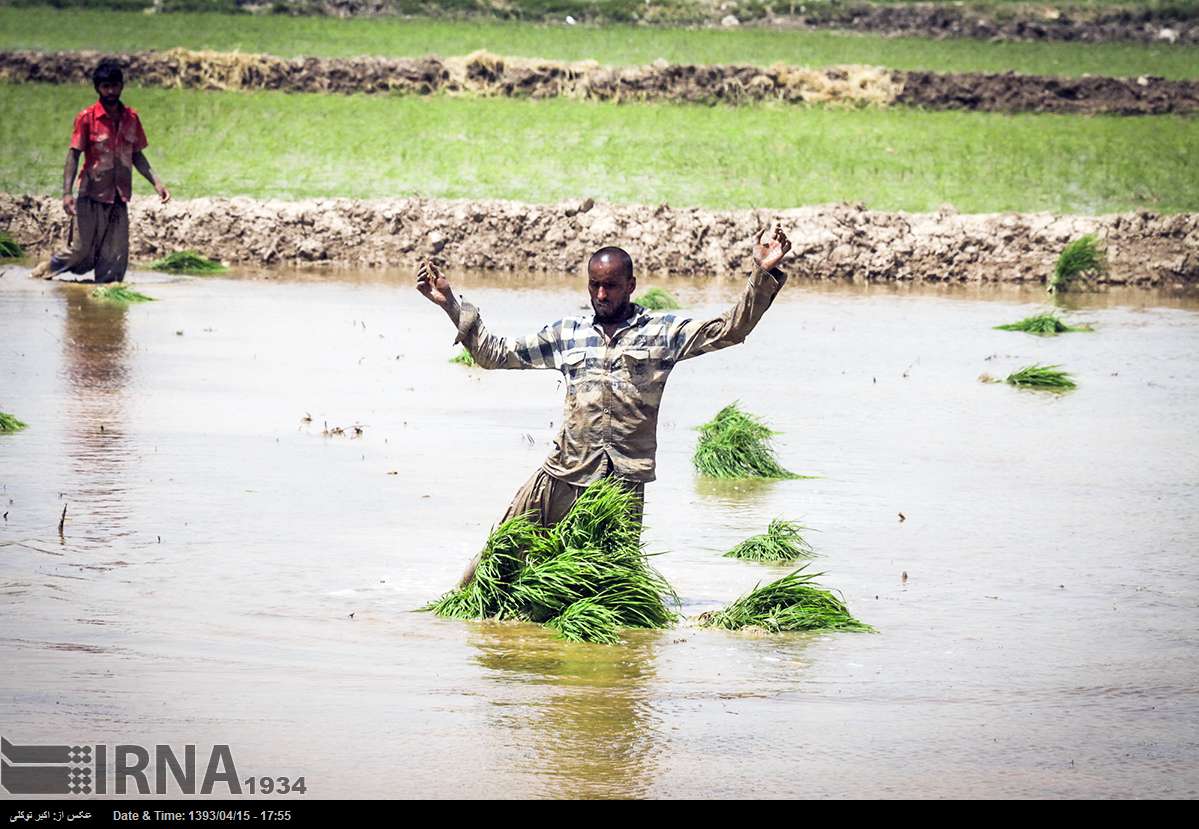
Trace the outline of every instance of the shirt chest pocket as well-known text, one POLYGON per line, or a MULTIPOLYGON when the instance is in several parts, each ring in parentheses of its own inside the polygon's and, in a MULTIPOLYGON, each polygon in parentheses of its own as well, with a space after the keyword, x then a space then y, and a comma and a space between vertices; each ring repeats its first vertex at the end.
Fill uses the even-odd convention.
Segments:
POLYGON ((649 351, 644 349, 628 349, 621 354, 619 365, 622 374, 635 385, 641 386, 653 380, 653 367, 649 351))
POLYGON ((586 362, 586 351, 582 349, 576 349, 565 354, 562 359, 562 372, 568 381, 568 385, 582 376, 585 370, 586 362))

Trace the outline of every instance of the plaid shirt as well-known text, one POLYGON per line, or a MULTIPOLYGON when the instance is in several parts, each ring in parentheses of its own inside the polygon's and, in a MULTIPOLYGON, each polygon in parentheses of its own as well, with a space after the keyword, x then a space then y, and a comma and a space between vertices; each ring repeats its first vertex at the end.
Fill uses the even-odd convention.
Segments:
POLYGON ((674 313, 652 313, 634 304, 634 315, 608 339, 595 321, 572 316, 547 325, 538 334, 510 340, 488 333, 475 306, 462 303, 456 343, 463 343, 479 366, 486 369, 552 369, 562 372, 566 381, 565 418, 553 450, 542 466, 549 475, 574 485, 585 485, 610 473, 634 482, 647 482, 655 479, 656 428, 662 392, 675 363, 742 342, 754 328, 787 278, 778 269, 768 272, 755 268, 738 303, 717 318, 697 321, 674 313))

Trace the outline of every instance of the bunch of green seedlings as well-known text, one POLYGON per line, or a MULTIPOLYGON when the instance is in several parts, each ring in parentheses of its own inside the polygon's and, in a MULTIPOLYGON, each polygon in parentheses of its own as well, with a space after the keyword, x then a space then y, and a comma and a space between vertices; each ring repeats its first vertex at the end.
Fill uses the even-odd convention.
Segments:
POLYGON ((801 533, 809 528, 793 522, 777 518, 770 522, 766 533, 753 536, 740 543, 723 555, 727 557, 756 561, 783 562, 790 563, 802 558, 811 558, 817 554, 801 533))
POLYGON ((0 259, 20 258, 25 254, 22 248, 7 232, 0 232, 0 259))
POLYGON ((794 479, 805 477, 786 470, 776 460, 770 442, 771 437, 776 434, 756 417, 741 410, 735 402, 724 408, 709 422, 698 427, 700 436, 693 458, 693 464, 700 474, 711 477, 733 479, 748 478, 794 479))
POLYGON ((675 297, 663 289, 653 287, 634 298, 633 302, 651 311, 680 309, 681 305, 675 297))
POLYGON ((464 348, 462 351, 450 359, 450 363, 461 365, 468 367, 474 367, 477 365, 471 353, 464 348))
POLYGON ((1018 371, 1008 375, 1005 382, 1018 387, 1041 389, 1056 391, 1066 391, 1076 388, 1076 384, 1069 374, 1061 370, 1058 365, 1045 366, 1040 364, 1035 364, 1023 368, 1018 371))
POLYGON ((546 624, 565 640, 584 642, 618 643, 621 628, 666 628, 677 620, 669 606, 679 600, 666 580, 650 566, 640 543, 639 507, 635 494, 615 480, 604 479, 589 486, 562 520, 550 528, 540 528, 523 515, 505 521, 492 532, 470 583, 446 594, 425 608, 443 617, 466 619, 518 619, 546 624))
POLYGON ((155 301, 153 298, 127 288, 121 284, 101 286, 93 290, 90 295, 94 298, 104 301, 123 304, 137 303, 155 301))
POLYGON ((1040 336, 1055 336, 1060 333, 1075 332, 1088 332, 1094 330, 1089 326, 1071 326, 1052 313, 1042 313, 1021 320, 1015 323, 995 326, 995 330, 1014 331, 1021 331, 1040 336))
POLYGON ((1069 243, 1062 251, 1057 260, 1049 285, 1049 292, 1066 292, 1079 278, 1086 278, 1100 274, 1106 269, 1105 257, 1099 247, 1097 238, 1092 234, 1087 234, 1069 243))
POLYGON ((773 633, 788 631, 829 630, 874 632, 873 628, 852 616, 843 601, 831 592, 816 585, 813 581, 824 573, 804 573, 805 566, 766 586, 759 586, 722 610, 703 614, 699 620, 701 626, 737 630, 753 628, 773 633))
POLYGON ((186 250, 172 253, 150 264, 151 269, 164 272, 181 274, 202 275, 226 272, 226 267, 219 262, 207 258, 195 251, 186 250))
POLYGON ((11 414, 4 412, 0 412, 0 433, 6 433, 19 431, 27 427, 27 424, 21 421, 11 414))

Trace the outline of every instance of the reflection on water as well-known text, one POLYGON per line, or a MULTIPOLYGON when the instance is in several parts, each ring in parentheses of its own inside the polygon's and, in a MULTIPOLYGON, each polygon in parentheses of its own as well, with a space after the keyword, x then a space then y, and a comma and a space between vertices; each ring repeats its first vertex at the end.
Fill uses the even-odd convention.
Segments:
POLYGON ((71 536, 83 536, 87 542, 104 543, 126 534, 126 516, 121 499, 129 484, 126 479, 133 465, 131 448, 126 440, 126 389, 130 373, 130 349, 127 339, 127 307, 121 303, 100 301, 90 296, 90 287, 66 284, 57 286, 65 306, 63 337, 63 372, 67 380, 64 411, 67 427, 64 448, 72 467, 75 484, 71 489, 69 508, 71 536))
POLYGON ((660 727, 653 714, 651 703, 657 633, 627 632, 625 646, 611 647, 562 642, 530 624, 483 624, 469 642, 477 651, 476 662, 487 670, 487 682, 529 691, 527 701, 497 706, 489 716, 497 733, 507 733, 506 740, 525 749, 517 756, 523 772, 540 781, 540 796, 578 798, 643 796, 654 783, 656 763, 662 752, 656 742, 660 727))

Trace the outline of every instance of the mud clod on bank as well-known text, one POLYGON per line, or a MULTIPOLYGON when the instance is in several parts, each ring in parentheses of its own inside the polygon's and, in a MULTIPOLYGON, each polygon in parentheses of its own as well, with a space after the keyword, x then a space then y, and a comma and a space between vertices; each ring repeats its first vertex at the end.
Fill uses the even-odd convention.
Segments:
MULTIPOLYGON (((634 256, 642 273, 695 275, 744 273, 751 265, 748 241, 759 228, 779 222, 794 243, 791 272, 809 278, 870 281, 1045 282, 1064 244, 1086 234, 1095 234, 1105 245, 1109 262, 1102 283, 1152 286, 1199 282, 1199 214, 1162 215, 1142 212, 1093 217, 1032 214, 886 213, 851 205, 829 205, 779 210, 714 210, 575 202, 541 205, 502 201, 459 201, 412 198, 360 201, 345 199, 290 201, 237 198, 203 198, 162 204, 148 196, 131 202, 131 257, 146 262, 185 246, 210 251, 226 262, 250 265, 334 265, 361 268, 409 265, 420 257, 437 257, 457 268, 578 273, 594 249, 618 242, 634 256)), ((31 252, 44 256, 65 237, 67 219, 54 196, 0 195, 0 225, 31 252)))

